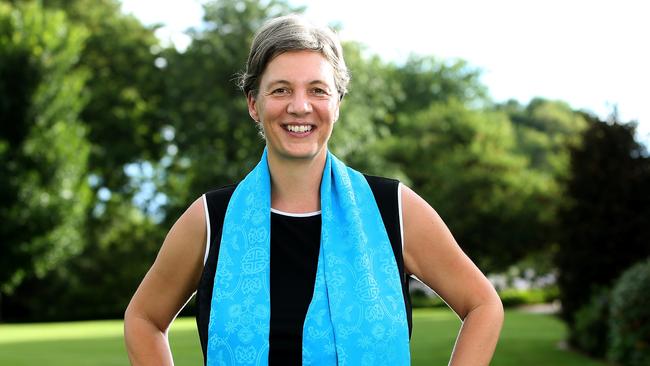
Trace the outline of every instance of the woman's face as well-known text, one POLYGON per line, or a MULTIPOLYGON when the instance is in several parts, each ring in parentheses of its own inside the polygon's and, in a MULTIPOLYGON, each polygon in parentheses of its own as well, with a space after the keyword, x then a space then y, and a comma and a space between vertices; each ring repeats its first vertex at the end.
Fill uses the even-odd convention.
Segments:
POLYGON ((332 132, 333 126, 338 117, 340 100, 335 84, 333 67, 320 53, 312 51, 292 51, 278 55, 266 67, 261 79, 258 94, 248 96, 249 113, 253 119, 262 123, 267 142, 268 154, 277 159, 312 159, 325 156, 327 149, 327 143, 332 132))

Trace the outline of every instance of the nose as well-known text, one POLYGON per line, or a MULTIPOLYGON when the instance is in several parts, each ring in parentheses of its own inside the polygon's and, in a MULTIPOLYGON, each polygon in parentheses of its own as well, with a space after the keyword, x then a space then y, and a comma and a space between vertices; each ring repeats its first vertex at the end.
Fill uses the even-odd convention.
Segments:
POLYGON ((294 92, 290 101, 287 107, 287 113, 295 115, 302 115, 307 114, 312 112, 312 106, 310 101, 306 93, 302 92, 294 92))

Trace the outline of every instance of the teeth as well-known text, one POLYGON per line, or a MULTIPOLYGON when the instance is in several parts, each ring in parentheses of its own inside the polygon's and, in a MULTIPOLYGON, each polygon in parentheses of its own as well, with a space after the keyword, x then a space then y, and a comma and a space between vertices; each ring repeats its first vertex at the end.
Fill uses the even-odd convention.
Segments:
POLYGON ((311 125, 287 125, 287 129, 292 132, 298 133, 302 133, 306 132, 311 131, 312 127, 311 125))

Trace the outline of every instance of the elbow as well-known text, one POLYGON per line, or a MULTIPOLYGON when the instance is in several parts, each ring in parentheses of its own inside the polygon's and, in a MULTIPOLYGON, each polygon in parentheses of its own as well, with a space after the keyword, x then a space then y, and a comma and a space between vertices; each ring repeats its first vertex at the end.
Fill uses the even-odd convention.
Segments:
POLYGON ((123 337, 127 351, 132 363, 133 363, 132 355, 134 351, 135 347, 134 340, 138 338, 134 335, 137 333, 137 322, 135 322, 136 318, 134 316, 133 309, 130 303, 125 310, 123 317, 123 337))
POLYGON ((495 290, 493 294, 485 304, 486 313, 489 314, 490 322, 499 332, 502 327, 505 317, 505 313, 502 301, 498 295, 495 290))
POLYGON ((134 320, 136 320, 136 318, 134 314, 134 310, 131 304, 129 304, 125 310, 123 316, 123 332, 128 344, 129 334, 131 332, 134 326, 134 320))
POLYGON ((125 310, 124 314, 123 329, 124 335, 127 340, 134 334, 139 334, 145 329, 155 328, 155 325, 148 316, 131 301, 125 310))
POLYGON ((503 304, 498 294, 494 288, 491 287, 490 296, 486 299, 485 304, 490 310, 490 312, 496 321, 500 324, 502 324, 504 319, 504 309, 503 304))
POLYGON ((156 320, 157 318, 152 315, 151 309, 145 307, 132 300, 128 306, 124 313, 124 332, 126 337, 131 333, 135 333, 139 334, 144 331, 155 333, 166 334, 170 323, 163 323, 156 320))
POLYGON ((494 291, 483 297, 481 301, 475 304, 468 312, 464 314, 465 316, 461 318, 463 322, 468 318, 474 316, 473 313, 482 318, 488 323, 499 329, 502 327, 505 315, 503 304, 498 294, 494 291))
POLYGON ((505 313, 502 301, 498 295, 496 295, 496 298, 494 302, 495 314, 495 318, 498 322, 500 329, 503 324, 505 316, 505 313))
POLYGON ((123 315, 125 334, 128 327, 131 326, 135 317, 135 312, 132 300, 125 310, 123 315))
POLYGON ((484 303, 486 308, 490 310, 486 310, 489 312, 495 323, 499 324, 499 328, 503 323, 505 315, 504 308, 503 304, 495 288, 490 285, 485 297, 484 303))

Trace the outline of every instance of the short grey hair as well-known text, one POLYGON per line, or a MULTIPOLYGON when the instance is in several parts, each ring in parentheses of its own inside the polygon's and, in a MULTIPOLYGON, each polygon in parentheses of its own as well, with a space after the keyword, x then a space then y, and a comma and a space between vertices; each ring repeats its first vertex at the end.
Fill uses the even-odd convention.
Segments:
POLYGON ((260 81, 268 63, 280 54, 292 51, 309 50, 321 53, 332 66, 334 70, 335 85, 341 99, 346 94, 350 78, 348 70, 344 60, 341 44, 337 36, 330 28, 313 24, 295 13, 287 16, 278 17, 270 20, 263 24, 254 36, 248 58, 245 71, 239 77, 239 86, 246 95, 258 93, 260 81))

